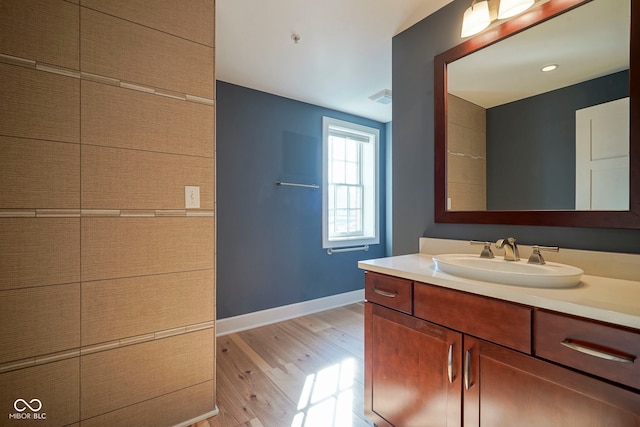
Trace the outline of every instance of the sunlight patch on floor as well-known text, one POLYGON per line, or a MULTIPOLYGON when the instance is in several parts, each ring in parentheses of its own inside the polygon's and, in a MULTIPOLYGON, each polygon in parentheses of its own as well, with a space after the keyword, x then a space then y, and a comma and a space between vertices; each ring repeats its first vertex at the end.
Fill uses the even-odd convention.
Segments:
POLYGON ((307 376, 297 407, 298 411, 292 422, 291 427, 352 427, 353 407, 353 389, 355 370, 355 362, 354 358, 348 358, 338 364, 333 365, 315 373, 307 376))

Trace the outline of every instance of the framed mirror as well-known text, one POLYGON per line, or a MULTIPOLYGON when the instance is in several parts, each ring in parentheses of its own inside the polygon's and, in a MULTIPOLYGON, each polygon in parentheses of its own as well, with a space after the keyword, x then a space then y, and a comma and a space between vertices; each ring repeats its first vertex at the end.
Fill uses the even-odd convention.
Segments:
POLYGON ((501 224, 640 229, 640 85, 636 76, 640 73, 640 36, 632 24, 640 22, 640 9, 631 7, 630 0, 542 0, 525 13, 494 26, 435 57, 435 221, 441 223, 501 224), (547 73, 539 71, 544 65, 557 65, 557 70, 547 73), (614 111, 610 115, 600 119, 601 111, 614 111), (591 143, 598 134, 603 144, 591 143), (595 165, 593 159, 606 159, 595 165))

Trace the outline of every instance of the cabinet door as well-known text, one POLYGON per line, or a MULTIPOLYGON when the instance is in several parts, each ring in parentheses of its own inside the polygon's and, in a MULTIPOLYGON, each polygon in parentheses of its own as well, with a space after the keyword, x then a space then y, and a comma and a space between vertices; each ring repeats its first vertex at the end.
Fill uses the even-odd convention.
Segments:
POLYGON ((640 426, 640 394, 550 363, 480 340, 465 336, 463 360, 464 368, 464 427, 480 425, 489 427, 512 426, 530 427, 547 426, 619 426, 640 426), (466 364, 468 358, 469 364, 468 370, 466 364))
POLYGON ((461 423, 461 352, 462 334, 372 303, 365 303, 365 407, 368 417, 374 421, 377 426, 418 427, 459 427, 461 423))

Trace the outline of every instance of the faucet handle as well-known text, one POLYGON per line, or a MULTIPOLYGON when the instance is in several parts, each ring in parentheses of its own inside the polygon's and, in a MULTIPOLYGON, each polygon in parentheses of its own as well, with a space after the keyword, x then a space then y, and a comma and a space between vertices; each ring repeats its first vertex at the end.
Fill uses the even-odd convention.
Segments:
POLYGON ((546 263, 540 251, 548 251, 559 252, 559 247, 551 247, 545 246, 536 245, 532 246, 533 252, 529 258, 528 263, 531 264, 536 264, 543 265, 546 263))
POLYGON ((470 241, 471 246, 472 245, 483 245, 484 247, 480 255, 480 258, 486 258, 490 259, 495 258, 495 257, 491 249, 491 242, 484 241, 470 241))

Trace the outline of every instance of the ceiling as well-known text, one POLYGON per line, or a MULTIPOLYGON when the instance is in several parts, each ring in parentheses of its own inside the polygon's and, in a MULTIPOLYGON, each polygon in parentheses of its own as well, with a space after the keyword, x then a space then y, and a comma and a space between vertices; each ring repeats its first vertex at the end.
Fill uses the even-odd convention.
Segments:
POLYGON ((485 108, 489 108, 620 71, 629 69, 630 0, 599 0, 591 2, 453 62, 448 67, 448 88, 450 93, 485 108), (559 66, 554 72, 542 73, 540 67, 555 63, 559 66))
POLYGON ((385 123, 391 121, 391 104, 381 104, 368 99, 371 95, 391 87, 392 37, 401 32, 452 1, 448 0, 216 0, 216 78, 222 81, 353 114, 385 123), (291 34, 299 34, 300 40, 295 44, 291 34))

